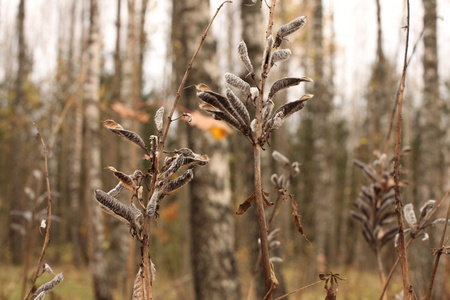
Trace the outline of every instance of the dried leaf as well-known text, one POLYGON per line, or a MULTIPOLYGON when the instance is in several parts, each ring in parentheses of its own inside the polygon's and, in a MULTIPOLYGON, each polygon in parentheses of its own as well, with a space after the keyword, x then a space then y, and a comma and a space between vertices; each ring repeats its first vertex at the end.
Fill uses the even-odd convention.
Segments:
POLYGON ((110 166, 106 167, 111 171, 112 171, 114 175, 124 186, 126 188, 130 191, 134 193, 136 192, 137 187, 135 183, 131 177, 124 173, 116 170, 114 167, 110 166))
POLYGON ((103 126, 108 129, 110 130, 113 129, 122 130, 124 129, 121 125, 117 123, 113 120, 106 120, 104 121, 103 122, 103 126))
POLYGON ((307 77, 295 78, 291 77, 287 77, 278 80, 273 84, 270 90, 268 97, 268 99, 272 99, 275 94, 279 91, 299 84, 302 82, 310 82, 314 81, 311 78, 307 77))
POLYGON ((297 229, 302 235, 306 241, 310 244, 311 244, 309 240, 307 238, 304 232, 303 228, 301 224, 301 217, 298 213, 298 205, 295 201, 292 196, 290 196, 291 202, 291 206, 293 211, 292 214, 294 223, 297 229))
POLYGON ((238 52, 239 56, 248 72, 251 74, 253 74, 254 73, 254 69, 250 59, 248 53, 247 47, 244 41, 242 40, 239 44, 238 48, 238 52))
POLYGON ((302 16, 298 18, 297 18, 285 25, 281 26, 277 33, 274 45, 274 49, 280 46, 284 38, 294 32, 302 28, 306 23, 306 16, 302 16))
POLYGON ((117 135, 121 136, 137 145, 138 146, 148 152, 148 150, 142 138, 136 133, 135 132, 123 129, 121 125, 112 120, 107 120, 103 122, 103 126, 109 130, 117 135))
POLYGON ((197 90, 197 92, 204 91, 212 91, 206 84, 202 83, 196 85, 195 86, 197 90))
POLYGON ((237 215, 241 215, 245 213, 252 204, 252 203, 256 198, 255 194, 254 193, 248 197, 244 202, 240 204, 237 212, 236 213, 237 215))

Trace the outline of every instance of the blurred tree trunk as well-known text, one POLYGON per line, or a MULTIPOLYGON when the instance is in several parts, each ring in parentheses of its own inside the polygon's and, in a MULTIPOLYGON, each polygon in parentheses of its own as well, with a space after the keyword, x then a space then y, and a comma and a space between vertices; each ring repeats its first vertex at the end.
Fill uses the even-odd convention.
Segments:
MULTIPOLYGON (((437 52, 437 27, 436 0, 423 0, 424 10, 423 24, 424 28, 424 32, 423 39, 424 43, 423 66, 424 72, 423 79, 424 83, 423 100, 419 127, 420 133, 418 180, 418 191, 417 208, 424 204, 423 203, 429 199, 435 199, 439 200, 443 195, 443 139, 444 135, 441 122, 442 118, 443 103, 439 93, 438 59, 437 52)), ((425 295, 431 273, 433 257, 430 253, 429 248, 436 246, 440 238, 437 229, 435 234, 431 235, 430 245, 428 242, 421 245, 417 245, 417 260, 416 265, 418 269, 414 273, 419 295, 425 295)), ((435 299, 443 299, 442 288, 442 273, 438 271, 432 298, 435 299)))
POLYGON ((313 5, 312 32, 312 40, 314 52, 313 58, 314 78, 314 103, 308 106, 313 115, 312 126, 314 163, 315 167, 312 175, 315 180, 315 184, 312 201, 316 204, 314 212, 315 216, 314 221, 315 245, 317 253, 317 271, 321 273, 326 272, 328 267, 328 261, 333 259, 330 255, 332 248, 331 242, 336 234, 335 228, 331 226, 334 217, 333 212, 335 208, 334 189, 334 182, 335 166, 333 150, 333 128, 332 121, 333 98, 330 93, 332 82, 325 77, 324 68, 323 23, 324 23, 322 0, 314 0, 313 5))
POLYGON ((84 108, 86 125, 85 138, 87 180, 85 196, 86 204, 88 211, 88 220, 90 230, 88 230, 90 267, 93 277, 95 298, 99 300, 107 300, 112 299, 110 289, 107 283, 105 252, 103 248, 105 239, 102 220, 103 216, 99 207, 93 197, 94 190, 102 188, 101 170, 102 170, 101 160, 100 127, 101 123, 100 118, 99 86, 100 72, 100 47, 98 0, 90 0, 90 23, 87 52, 88 57, 87 62, 88 67, 87 74, 84 84, 84 108))
MULTIPOLYGON (((233 190, 237 202, 241 203, 254 192, 254 170, 252 167, 254 162, 253 153, 253 147, 248 143, 239 135, 232 136, 231 151, 234 155, 233 164, 233 181, 234 185, 233 190)), ((247 46, 249 56, 255 68, 255 74, 259 75, 261 71, 260 69, 265 40, 265 31, 263 15, 259 5, 250 5, 245 1, 241 1, 242 38, 245 42, 247 46)), ((259 235, 259 229, 256 221, 257 219, 256 205, 253 205, 244 215, 239 217, 242 228, 238 228, 239 236, 238 241, 245 245, 250 245, 250 259, 249 259, 252 276, 256 270, 254 285, 254 293, 257 299, 263 299, 266 294, 262 269, 262 265, 256 265, 260 250, 258 243, 259 235)), ((250 78, 244 78, 247 73, 243 67, 240 76, 249 81, 250 78)), ((232 51, 238 51, 236 46, 232 51)), ((248 83, 254 85, 253 81, 248 83)), ((254 109, 249 106, 248 109, 254 109)), ((242 66, 241 62, 239 61, 240 66, 242 66)))
MULTIPOLYGON (((17 21, 17 35, 18 39, 17 50, 17 71, 14 90, 15 96, 12 113, 11 122, 11 129, 17 134, 13 134, 11 141, 13 167, 10 176, 13 178, 10 190, 10 197, 15 200, 10 202, 15 204, 11 209, 21 211, 28 208, 23 203, 24 195, 24 181, 22 180, 25 173, 24 166, 24 154, 22 150, 25 141, 23 137, 25 122, 25 108, 27 104, 25 89, 25 84, 27 76, 27 59, 26 52, 25 29, 24 23, 25 21, 25 0, 20 0, 18 8, 17 21)), ((12 262, 17 265, 23 261, 23 255, 24 251, 23 246, 23 236, 17 231, 10 229, 10 244, 12 256, 12 262)), ((15 220, 18 224, 20 220, 15 220)))
MULTIPOLYGON (((231 207, 231 199, 228 148, 228 142, 225 137, 220 141, 213 138, 209 132, 201 132, 197 129, 189 126, 187 130, 187 144, 193 151, 208 154, 211 160, 210 165, 206 168, 199 168, 195 170, 195 179, 190 183, 191 225, 191 259, 196 299, 240 299, 236 262, 235 257, 233 213, 231 207)), ((173 1, 172 27, 173 69, 176 74, 176 83, 180 82, 189 62, 199 43, 210 18, 208 2, 199 0, 188 0, 184 1, 173 1)), ((198 56, 186 85, 188 86, 202 82, 213 88, 217 88, 218 72, 215 44, 210 33, 198 56)), ((194 89, 190 88, 184 92, 181 104, 191 111, 199 108, 194 89)))
MULTIPOLYGON (((74 106, 75 106, 72 123, 74 128, 70 131, 71 137, 71 155, 69 156, 70 166, 69 166, 71 175, 68 186, 71 213, 70 218, 70 230, 73 255, 72 261, 74 265, 79 265, 82 260, 82 251, 81 246, 82 242, 80 233, 81 221, 79 217, 80 215, 81 199, 81 184, 82 162, 83 140, 83 99, 77 97, 74 106)), ((69 61, 74 61, 74 35, 75 27, 77 0, 73 0, 70 30, 70 48, 69 61)), ((82 81, 85 74, 86 63, 84 42, 83 44, 80 57, 81 64, 79 71, 82 75, 80 76, 82 81)), ((75 77, 73 72, 72 77, 72 84, 77 85, 78 81, 74 83, 75 77)))

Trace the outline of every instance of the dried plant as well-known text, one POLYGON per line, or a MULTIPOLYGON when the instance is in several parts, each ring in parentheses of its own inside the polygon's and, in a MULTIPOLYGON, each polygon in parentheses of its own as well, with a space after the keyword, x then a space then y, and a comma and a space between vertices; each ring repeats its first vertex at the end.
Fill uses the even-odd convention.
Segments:
POLYGON ((252 61, 248 54, 245 41, 240 42, 238 48, 238 54, 254 84, 250 84, 234 74, 226 73, 224 77, 226 85, 226 90, 224 95, 213 91, 204 83, 196 85, 197 91, 197 96, 200 100, 199 107, 217 119, 225 122, 245 137, 252 145, 254 149, 255 191, 239 207, 238 214, 242 214, 256 201, 260 238, 262 267, 265 281, 266 299, 272 299, 272 292, 276 284, 273 274, 273 266, 270 261, 269 254, 268 228, 264 213, 264 203, 269 206, 273 205, 267 198, 268 194, 262 190, 261 173, 261 151, 269 139, 272 133, 281 127, 285 120, 294 113, 302 109, 313 95, 307 94, 300 97, 296 100, 281 105, 275 110, 275 99, 278 92, 301 83, 313 81, 308 77, 289 77, 280 79, 274 82, 270 88, 267 96, 265 87, 270 70, 278 63, 288 59, 291 53, 288 49, 278 49, 286 37, 304 26, 307 17, 300 17, 281 27, 278 31, 274 41, 271 32, 273 21, 273 15, 276 1, 273 0, 269 8, 269 20, 266 35, 266 42, 261 64, 262 70, 259 80, 257 80, 252 61), (253 106, 255 113, 251 116, 248 106, 253 106), (234 91, 239 92, 239 97, 234 91))
MULTIPOLYGON (((130 228, 130 234, 142 243, 146 243, 149 233, 145 223, 152 219, 157 219, 161 201, 169 194, 180 188, 193 179, 192 167, 196 165, 204 166, 209 163, 209 158, 205 155, 196 154, 190 149, 184 148, 173 151, 171 156, 166 156, 160 168, 157 163, 160 153, 157 147, 162 136, 164 108, 160 108, 155 115, 155 122, 158 134, 150 136, 150 146, 146 145, 144 141, 137 133, 125 129, 119 124, 112 120, 103 121, 103 126, 113 133, 135 144, 146 152, 144 158, 150 165, 146 173, 137 169, 133 174, 128 175, 111 167, 107 167, 119 181, 117 185, 107 193, 101 190, 95 190, 95 197, 102 210, 123 222, 130 228), (131 191, 132 195, 129 205, 125 204, 116 198, 125 189, 131 191), (144 190, 149 179, 151 183, 148 195, 144 200, 144 190), (178 174, 185 169, 181 175, 178 174)), ((145 279, 146 277, 151 285, 155 277, 155 268, 153 262, 146 263, 144 259, 148 256, 142 250, 142 260, 133 289, 133 299, 150 299, 150 293, 145 288, 146 284, 145 279), (146 267, 149 275, 144 275, 146 267)))
MULTIPOLYGON (((381 283, 383 285, 386 279, 383 262, 381 256, 381 248, 394 238, 398 231, 395 215, 395 192, 394 190, 395 184, 392 170, 387 170, 386 167, 392 160, 388 162, 386 154, 378 154, 377 159, 373 162, 371 166, 355 159, 353 164, 361 169, 369 180, 370 184, 362 187, 357 199, 354 203, 356 210, 351 210, 350 213, 353 218, 361 223, 364 238, 376 256, 381 283)), ((405 148, 403 151, 404 154, 408 153, 409 149, 405 148)), ((401 182, 402 186, 406 185, 406 182, 401 182)))

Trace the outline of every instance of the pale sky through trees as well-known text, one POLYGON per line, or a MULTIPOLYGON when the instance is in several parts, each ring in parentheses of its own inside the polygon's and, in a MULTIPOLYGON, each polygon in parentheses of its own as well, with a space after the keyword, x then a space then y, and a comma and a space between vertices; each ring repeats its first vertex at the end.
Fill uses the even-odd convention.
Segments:
MULTIPOLYGON (((344 104, 348 107, 360 106, 370 74, 370 67, 375 58, 376 36, 376 24, 375 1, 348 0, 344 1, 329 0, 325 2, 326 11, 324 13, 325 19, 334 18, 334 34, 336 39, 335 68, 336 101, 338 105, 344 104)), ((58 40, 58 36, 61 31, 66 35, 69 27, 71 1, 47 0, 26 1, 26 41, 33 59, 33 68, 32 79, 41 80, 44 87, 46 82, 51 84, 51 79, 55 71, 58 40)), ((146 55, 146 64, 144 68, 145 92, 163 87, 169 83, 161 82, 161 78, 168 78, 167 70, 170 70, 170 64, 165 63, 167 52, 167 40, 170 36, 170 1, 150 1, 146 23, 146 28, 149 40, 146 55)), ((381 0, 384 41, 383 45, 385 53, 389 59, 397 62, 397 71, 401 70, 400 64, 403 58, 405 33, 401 28, 405 22, 404 1, 381 0)), ((15 48, 15 20, 19 0, 0 0, 0 79, 4 78, 5 73, 15 69, 15 59, 9 59, 15 48)), ((441 78, 441 95, 445 96, 449 92, 442 88, 449 78, 450 61, 445 59, 450 52, 450 1, 438 0, 438 34, 439 70, 441 78)), ((116 5, 111 5, 111 1, 104 1, 99 2, 101 7, 101 27, 104 48, 102 53, 106 70, 112 72, 113 64, 113 53, 115 42, 115 25, 116 5)), ((419 95, 422 85, 422 73, 421 58, 423 46, 420 42, 412 60, 409 72, 407 93, 419 95)), ((422 31, 422 4, 416 1, 411 1, 411 23, 410 54, 422 31)), ((227 19, 223 11, 217 18, 217 25, 227 19)), ((215 11, 221 1, 213 0, 211 10, 215 11)), ((126 24, 126 2, 122 11, 123 24, 126 24)), ((295 55, 297 47, 307 47, 307 45, 296 45, 291 48, 295 55)), ((295 5, 302 6, 302 1, 289 1, 295 5)), ((218 29, 213 27, 215 36, 219 36, 218 29)), ((326 35, 330 36, 332 32, 328 26, 326 35)), ((416 105, 420 103, 420 99, 413 99, 416 105)), ((82 1, 77 5, 80 11, 82 1)), ((239 5, 236 1, 230 5, 239 5)))

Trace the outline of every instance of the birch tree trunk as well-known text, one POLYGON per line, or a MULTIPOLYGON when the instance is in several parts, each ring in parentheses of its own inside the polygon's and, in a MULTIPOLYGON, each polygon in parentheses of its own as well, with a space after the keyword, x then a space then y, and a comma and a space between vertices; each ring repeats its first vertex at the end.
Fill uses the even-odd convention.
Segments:
MULTIPOLYGON (((418 208, 429 199, 435 199, 439 200, 443 195, 443 144, 444 134, 441 121, 442 119, 443 103, 439 93, 438 59, 437 52, 437 29, 436 24, 437 20, 436 5, 436 0, 423 0, 424 10, 424 15, 423 19, 424 27, 423 41, 424 43, 423 66, 424 71, 423 76, 424 83, 423 102, 419 122, 420 138, 419 161, 418 174, 417 178, 418 182, 418 208)), ((416 246, 415 251, 417 251, 417 261, 414 265, 417 269, 413 273, 419 295, 425 295, 431 272, 433 257, 430 253, 429 248, 437 245, 440 236, 436 230, 430 241, 416 246)), ((438 272, 433 293, 432 299, 443 299, 442 290, 442 273, 438 272)))
POLYGON ((312 34, 314 54, 313 59, 314 77, 314 105, 310 106, 313 116, 312 124, 313 128, 313 139, 315 171, 313 177, 316 181, 313 197, 313 201, 316 203, 315 210, 315 243, 317 254, 317 261, 318 273, 326 272, 328 267, 328 257, 330 253, 330 242, 334 234, 331 225, 335 203, 333 195, 334 191, 333 177, 335 173, 334 158, 331 150, 333 137, 332 128, 332 98, 329 92, 329 84, 324 74, 324 69, 323 58, 324 54, 323 39, 323 21, 324 23, 322 0, 314 0, 313 5, 312 34))
MULTIPOLYGON (((202 132, 190 126, 187 130, 187 141, 188 147, 195 151, 208 154, 211 160, 208 168, 196 169, 195 178, 190 184, 191 246, 191 259, 196 299, 240 299, 235 257, 233 212, 231 205, 231 199, 228 148, 228 142, 224 137, 221 141, 213 139, 209 132, 202 132)), ((173 68, 176 73, 177 83, 180 82, 187 66, 201 39, 203 33, 206 28, 210 18, 208 2, 199 0, 188 0, 184 1, 173 1, 173 9, 172 42, 174 59, 173 68)), ((209 35, 198 56, 186 86, 203 82, 212 87, 218 82, 218 71, 215 44, 209 35)), ((184 91, 182 105, 190 110, 199 109, 193 88, 184 91)))
POLYGON ((93 278, 95 297, 98 300, 107 300, 112 299, 111 293, 107 283, 106 268, 106 263, 103 246, 105 241, 104 230, 102 221, 103 215, 100 208, 96 202, 94 196, 94 190, 102 189, 101 168, 101 149, 99 132, 101 123, 100 116, 99 90, 100 68, 100 45, 98 0, 90 0, 90 22, 88 46, 87 50, 88 60, 88 66, 86 79, 84 85, 84 108, 86 124, 86 132, 85 139, 87 179, 86 190, 86 198, 88 210, 88 218, 92 226, 89 231, 90 237, 90 247, 89 251, 90 261, 89 265, 93 278))

